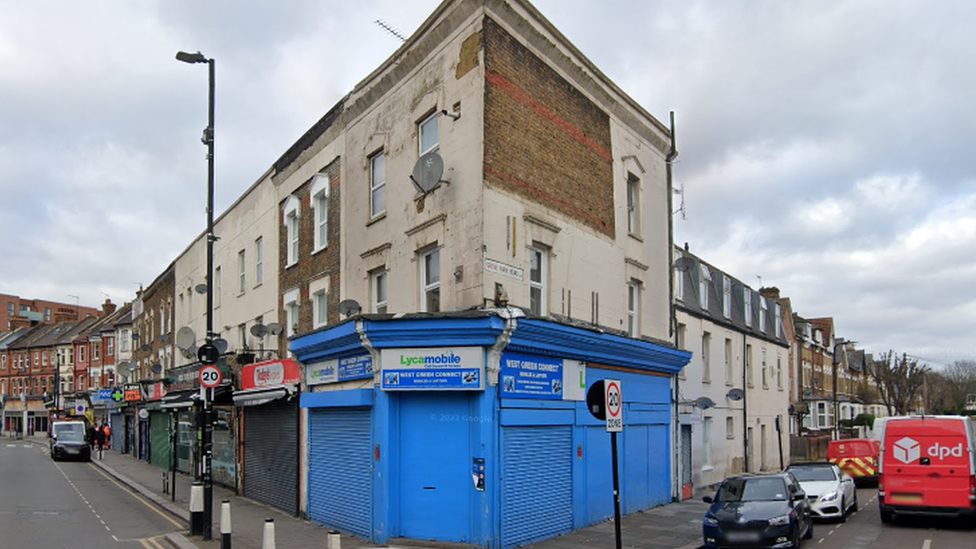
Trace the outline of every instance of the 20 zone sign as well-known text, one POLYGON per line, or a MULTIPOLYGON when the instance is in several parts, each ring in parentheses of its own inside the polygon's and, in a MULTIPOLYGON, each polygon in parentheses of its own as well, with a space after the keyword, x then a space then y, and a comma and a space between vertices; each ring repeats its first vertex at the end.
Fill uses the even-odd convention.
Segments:
POLYGON ((606 413, 606 428, 607 432, 622 432, 623 428, 622 413, 622 404, 621 385, 619 380, 604 379, 606 413))
POLYGON ((221 371, 215 366, 205 366, 199 370, 199 379, 202 386, 209 388, 213 388, 220 384, 222 377, 221 371))

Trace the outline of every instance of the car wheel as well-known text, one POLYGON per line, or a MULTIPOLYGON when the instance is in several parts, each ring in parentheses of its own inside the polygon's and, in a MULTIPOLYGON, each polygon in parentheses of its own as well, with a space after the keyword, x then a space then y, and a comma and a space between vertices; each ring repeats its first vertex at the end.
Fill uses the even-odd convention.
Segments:
POLYGON ((847 507, 846 503, 845 498, 842 497, 840 508, 840 515, 837 522, 845 523, 847 519, 847 507))
POLYGON ((853 502, 851 506, 851 512, 856 512, 859 508, 857 496, 857 494, 855 493, 853 502))
POLYGON ((809 526, 807 530, 804 534, 803 539, 812 539, 814 534, 814 525, 812 519, 809 524, 809 526))
POLYGON ((883 523, 891 523, 893 520, 893 511, 887 511, 882 509, 880 512, 880 518, 883 523))

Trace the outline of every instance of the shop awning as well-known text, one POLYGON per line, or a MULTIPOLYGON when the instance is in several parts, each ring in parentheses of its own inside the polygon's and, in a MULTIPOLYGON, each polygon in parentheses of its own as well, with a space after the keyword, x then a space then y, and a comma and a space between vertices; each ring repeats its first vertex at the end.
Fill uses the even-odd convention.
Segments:
POLYGON ((193 407, 199 400, 199 391, 186 391, 168 395, 162 398, 161 408, 167 410, 193 407))
POLYGON ((292 395, 295 389, 294 386, 276 386, 278 387, 264 388, 266 387, 238 391, 233 394, 233 401, 236 406, 251 406, 260 405, 292 395))

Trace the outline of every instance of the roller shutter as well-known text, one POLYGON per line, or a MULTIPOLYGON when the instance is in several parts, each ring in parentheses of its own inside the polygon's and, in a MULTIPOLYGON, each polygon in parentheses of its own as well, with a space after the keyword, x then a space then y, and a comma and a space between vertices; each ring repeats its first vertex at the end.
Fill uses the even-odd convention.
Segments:
POLYGON ((245 496, 284 511, 292 515, 298 515, 299 419, 298 401, 278 400, 264 405, 244 407, 244 448, 243 487, 245 496))
POLYGON ((159 412, 153 412, 150 417, 150 439, 149 443, 150 455, 150 461, 152 465, 166 470, 170 469, 171 449, 169 437, 170 421, 170 414, 159 412))
POLYGON ((572 477, 573 453, 571 426, 520 426, 502 428, 502 546, 506 548, 515 547, 570 532, 573 528, 572 477))
POLYGON ((312 521, 367 540, 371 539, 372 525, 372 465, 370 408, 330 408, 309 410, 309 458, 308 515, 312 521))

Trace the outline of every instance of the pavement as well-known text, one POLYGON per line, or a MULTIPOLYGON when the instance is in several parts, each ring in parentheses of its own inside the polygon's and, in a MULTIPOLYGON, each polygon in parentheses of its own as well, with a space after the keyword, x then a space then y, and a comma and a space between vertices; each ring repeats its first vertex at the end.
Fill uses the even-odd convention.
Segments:
MULTIPOLYGON (((164 492, 163 471, 147 462, 107 449, 101 459, 93 459, 93 464, 155 505, 186 524, 187 531, 168 534, 165 540, 176 549, 221 549, 222 536, 220 529, 222 502, 229 501, 231 520, 231 541, 233 549, 284 549, 318 547, 334 547, 329 538, 329 529, 287 514, 274 508, 238 495, 232 490, 214 484, 212 540, 205 540, 200 536, 189 534, 190 515, 189 506, 193 477, 176 472, 175 491, 164 492), (266 519, 273 519, 273 545, 265 546, 266 519)), ((699 499, 665 505, 623 517, 621 521, 621 544, 623 548, 646 549, 698 549, 702 543, 701 524, 707 505, 699 499)), ((615 549, 615 528, 612 520, 588 528, 525 546, 526 549, 615 549)), ((444 548, 470 547, 462 544, 420 542, 393 540, 397 544, 383 547, 444 548)), ((360 539, 342 534, 338 536, 341 549, 361 549, 378 547, 360 539)), ((45 437, 29 437, 29 441, 46 447, 49 443, 45 437)))

